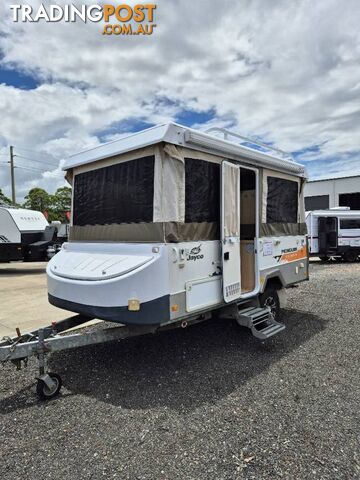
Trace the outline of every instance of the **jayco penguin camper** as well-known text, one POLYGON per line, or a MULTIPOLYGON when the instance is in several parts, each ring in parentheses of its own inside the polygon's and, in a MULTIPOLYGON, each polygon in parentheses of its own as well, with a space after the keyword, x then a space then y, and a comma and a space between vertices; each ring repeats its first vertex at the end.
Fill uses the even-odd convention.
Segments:
POLYGON ((304 168, 280 151, 260 145, 254 147, 244 146, 244 138, 225 130, 213 129, 208 134, 171 123, 151 128, 77 154, 68 159, 64 168, 73 187, 72 216, 69 241, 49 263, 47 269, 49 302, 56 306, 85 316, 130 325, 162 325, 188 321, 209 315, 216 310, 218 316, 233 316, 242 325, 249 327, 255 336, 264 339, 282 330, 278 315, 286 287, 308 279, 308 255, 303 195, 306 176, 304 168))

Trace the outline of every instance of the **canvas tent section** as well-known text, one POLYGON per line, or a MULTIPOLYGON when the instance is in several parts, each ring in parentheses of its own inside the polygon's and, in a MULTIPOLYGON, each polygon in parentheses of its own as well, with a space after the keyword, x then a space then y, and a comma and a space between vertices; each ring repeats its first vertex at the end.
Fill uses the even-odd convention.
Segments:
POLYGON ((304 206, 304 188, 305 180, 297 176, 287 174, 271 170, 264 169, 262 173, 262 201, 260 231, 260 236, 306 235, 305 211, 304 206))
POLYGON ((163 143, 78 167, 73 168, 73 224, 70 230, 70 241, 117 241, 170 242, 209 240, 219 239, 220 211, 220 165, 223 159, 217 156, 199 152, 170 144, 163 143))
POLYGON ((158 147, 158 160, 156 164, 156 170, 154 192, 154 209, 153 222, 168 222, 175 221, 184 222, 185 214, 185 200, 183 187, 185 179, 185 169, 184 165, 185 161, 183 157, 175 145, 165 144, 163 148, 158 147))
MULTIPOLYGON (((220 168, 223 161, 228 159, 221 156, 164 142, 74 167, 67 173, 73 182, 73 219, 69 240, 76 241, 170 242, 220 240, 220 168)), ((260 222, 260 236, 302 235, 306 233, 305 214, 303 206, 304 179, 297 176, 263 168, 258 168, 261 194, 259 218, 255 218, 256 193, 255 188, 255 174, 246 168, 249 161, 244 159, 244 163, 241 167, 241 233, 241 240, 247 240, 255 238, 255 223, 260 222)))
POLYGON ((240 192, 240 172, 236 165, 226 162, 227 168, 223 169, 223 185, 226 186, 226 195, 223 194, 224 197, 223 214, 224 237, 240 237, 240 198, 239 200, 240 192))

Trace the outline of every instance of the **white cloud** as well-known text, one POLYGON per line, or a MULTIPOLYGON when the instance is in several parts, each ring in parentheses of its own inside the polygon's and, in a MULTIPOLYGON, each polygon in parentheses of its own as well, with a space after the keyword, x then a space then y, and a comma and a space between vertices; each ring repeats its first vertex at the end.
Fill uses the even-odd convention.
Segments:
MULTIPOLYGON (((159 0, 156 13, 157 29, 152 37, 106 37, 101 35, 101 24, 15 24, 10 21, 9 1, 0 5, 1 27, 0 47, 3 53, 2 64, 39 76, 42 84, 36 89, 27 91, 5 86, 0 86, 0 109, 3 113, 0 132, 0 145, 14 144, 40 151, 58 158, 99 143, 99 136, 108 139, 116 137, 117 131, 108 132, 110 125, 130 118, 155 123, 173 119, 184 109, 198 111, 215 110, 216 116, 209 124, 231 124, 233 128, 246 135, 259 136, 287 150, 296 151, 320 145, 315 154, 307 153, 306 159, 311 174, 318 175, 320 167, 316 160, 326 160, 333 171, 351 172, 360 167, 360 3, 356 0, 344 2, 329 0, 291 2, 287 1, 244 0, 236 2, 228 0, 216 4, 209 0, 172 2, 159 0)), ((38 174, 22 171, 20 191, 29 187, 25 180, 30 174, 32 182, 39 182, 38 174)), ((40 182, 48 188, 54 188, 52 174, 45 174, 40 182)), ((0 181, 8 189, 7 175, 0 173, 0 181)), ((35 6, 42 2, 27 0, 35 6)))

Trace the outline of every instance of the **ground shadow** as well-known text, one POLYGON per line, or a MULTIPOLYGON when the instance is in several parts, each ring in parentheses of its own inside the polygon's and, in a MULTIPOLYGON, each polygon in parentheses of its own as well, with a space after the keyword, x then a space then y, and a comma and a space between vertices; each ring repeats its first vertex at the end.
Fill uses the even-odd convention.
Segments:
MULTIPOLYGON (((276 337, 263 344, 253 337, 248 329, 239 327, 234 321, 214 319, 186 329, 181 329, 99 345, 80 348, 54 354, 49 361, 51 370, 61 375, 66 389, 74 395, 79 394, 89 396, 114 405, 132 409, 144 409, 164 406, 180 411, 194 409, 205 403, 213 402, 229 394, 235 389, 269 368, 275 362, 307 341, 326 327, 327 321, 311 314, 292 310, 284 310, 282 320, 286 325, 286 330, 276 337)), ((0 401, 0 411, 5 413, 30 406, 23 391, 22 402, 15 394, 0 401)))
POLYGON ((9 267, 3 268, 0 269, 0 277, 4 277, 9 276, 13 277, 20 276, 38 274, 44 274, 46 270, 46 266, 42 267, 26 268, 13 268, 9 267))
POLYGON ((54 355, 51 362, 52 369, 63 375, 67 388, 74 393, 82 393, 127 408, 140 409, 162 406, 178 409, 191 407, 195 408, 204 402, 214 401, 218 398, 228 394, 234 389, 265 370, 272 364, 325 328, 327 322, 312 314, 286 310, 283 314, 283 320, 287 328, 283 333, 263 344, 253 337, 248 329, 238 327, 235 322, 224 320, 214 320, 183 330, 175 330, 150 336, 129 339, 124 341, 85 348, 54 355), (73 368, 77 364, 78 372, 73 368))

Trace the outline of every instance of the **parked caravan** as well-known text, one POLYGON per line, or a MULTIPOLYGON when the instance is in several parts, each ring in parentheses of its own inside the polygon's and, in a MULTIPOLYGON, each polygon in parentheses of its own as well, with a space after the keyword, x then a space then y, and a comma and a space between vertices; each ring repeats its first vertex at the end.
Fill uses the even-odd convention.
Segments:
POLYGON ((171 123, 154 127, 72 156, 65 163, 66 176, 73 186, 72 213, 69 240, 49 263, 47 269, 49 302, 53 305, 85 316, 133 326, 179 324, 184 325, 208 317, 216 310, 217 315, 234 317, 239 324, 249 327, 254 335, 264 340, 285 328, 279 321, 279 311, 287 287, 308 279, 308 256, 303 192, 306 176, 305 169, 282 152, 259 144, 252 148, 243 144, 246 139, 228 131, 216 129, 204 133, 171 123))
POLYGON ((310 212, 306 212, 306 220, 309 238, 309 245, 310 255, 319 257, 323 261, 327 261, 332 257, 339 257, 348 262, 353 262, 357 260, 360 254, 360 211, 352 210, 346 207, 339 207, 334 209, 322 210, 315 210, 310 212))
POLYGON ((19 260, 32 261, 48 260, 48 249, 55 252, 60 249, 61 244, 66 238, 57 237, 58 225, 49 225, 45 217, 41 212, 37 211, 0 205, 0 262, 6 262, 19 260))

